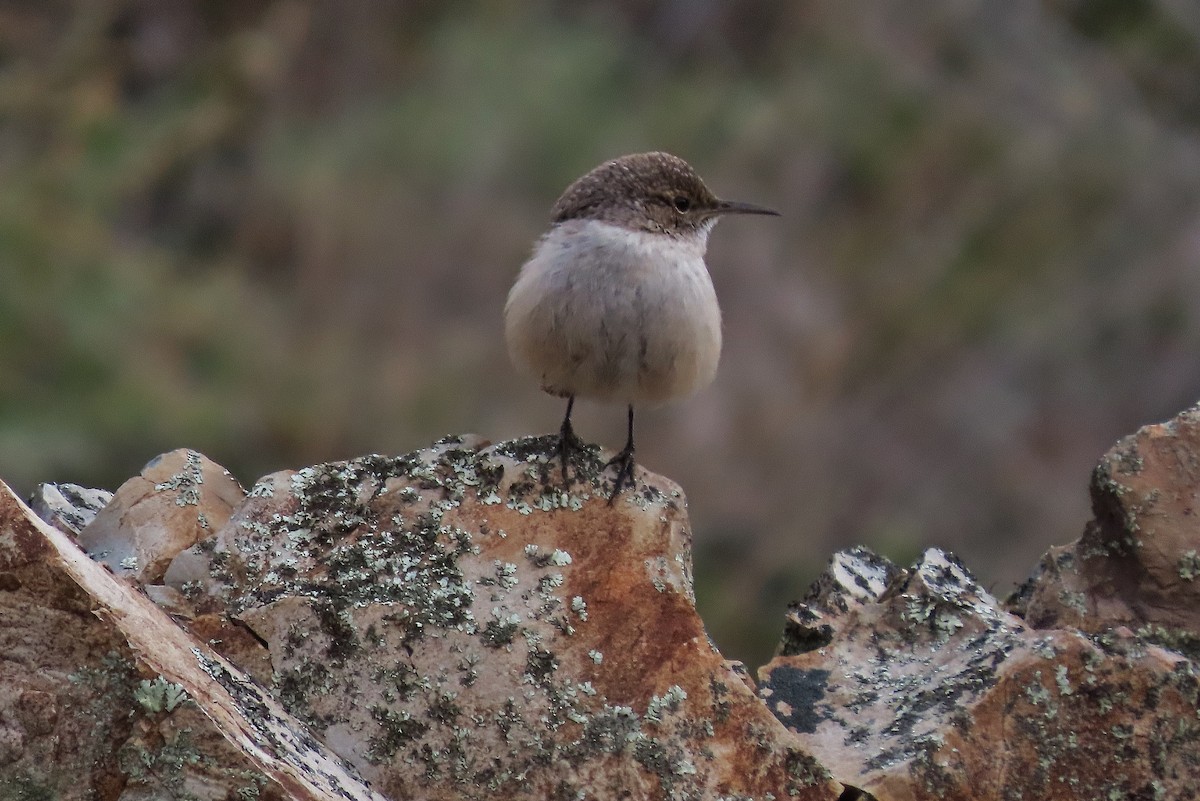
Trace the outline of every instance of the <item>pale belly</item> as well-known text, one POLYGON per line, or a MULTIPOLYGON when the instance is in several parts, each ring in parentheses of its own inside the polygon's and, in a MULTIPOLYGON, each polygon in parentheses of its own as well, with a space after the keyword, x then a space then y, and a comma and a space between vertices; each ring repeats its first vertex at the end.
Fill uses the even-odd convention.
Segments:
POLYGON ((593 221, 581 221, 556 227, 541 243, 511 290, 506 308, 506 340, 514 363, 538 380, 547 392, 632 404, 658 403, 689 393, 709 383, 715 375, 721 346, 720 310, 703 258, 704 238, 688 246, 663 235, 632 232, 593 221))

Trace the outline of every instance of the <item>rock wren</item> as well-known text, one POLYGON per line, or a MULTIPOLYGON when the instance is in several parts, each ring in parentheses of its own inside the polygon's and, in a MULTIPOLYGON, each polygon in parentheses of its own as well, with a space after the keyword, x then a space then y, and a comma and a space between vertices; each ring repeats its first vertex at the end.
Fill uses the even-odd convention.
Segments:
POLYGON ((571 426, 571 412, 576 396, 628 405, 628 436, 625 448, 607 464, 619 467, 610 503, 632 479, 634 448, 634 404, 656 404, 687 394, 711 382, 716 372, 722 340, 720 308, 704 260, 709 233, 721 214, 778 214, 771 209, 716 198, 686 161, 664 152, 629 155, 604 163, 571 184, 552 207, 552 228, 539 240, 509 294, 505 308, 505 333, 509 354, 518 368, 536 378, 544 391, 568 400, 560 430, 559 453, 565 483, 570 451, 584 448, 571 426))

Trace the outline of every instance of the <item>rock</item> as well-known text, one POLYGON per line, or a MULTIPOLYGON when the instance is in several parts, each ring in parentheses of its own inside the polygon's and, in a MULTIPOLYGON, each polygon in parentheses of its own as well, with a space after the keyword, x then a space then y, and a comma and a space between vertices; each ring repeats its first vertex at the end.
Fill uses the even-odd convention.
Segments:
POLYGON ((1144 428, 1108 453, 1092 477, 1095 517, 1077 543, 1053 549, 1006 607, 996 601, 953 556, 932 548, 906 569, 861 548, 838 552, 804 601, 790 607, 779 652, 755 682, 713 648, 694 609, 686 503, 676 485, 638 469, 635 487, 608 504, 612 476, 595 447, 573 456, 571 488, 562 487, 552 436, 501 444, 452 438, 402 457, 373 456, 268 475, 246 496, 228 475, 193 451, 169 453, 127 484, 79 535, 113 571, 87 559, 69 537, 78 503, 40 491, 61 531, 41 521, 3 487, 0 503, 0 790, 16 797, 107 798, 618 799, 841 799, 1193 798, 1200 739, 1196 578, 1200 575, 1193 511, 1200 474, 1200 410, 1190 410, 1168 424, 1144 428))
POLYGON ((909 569, 901 569, 863 548, 837 554, 806 600, 790 609, 780 654, 760 671, 762 697, 775 714, 838 779, 879 799, 1194 798, 1195 766, 1200 760, 1200 688, 1194 667, 1183 655, 1148 644, 1128 632, 1092 638, 1074 630, 1037 631, 1003 609, 952 556, 933 548, 909 569))
POLYGON ((693 606, 690 542, 682 494, 671 482, 638 471, 638 486, 608 505, 609 480, 595 451, 578 458, 583 480, 562 491, 551 437, 485 446, 452 438, 398 459, 376 456, 275 474, 260 481, 215 539, 180 556, 166 574, 205 614, 219 610, 253 630, 271 652, 273 692, 323 740, 388 797, 443 799, 598 799, 837 798, 841 789, 753 695, 743 678, 713 647, 693 606))
POLYGON ((1147 426, 1118 442, 1101 460, 1091 479, 1093 517, 1078 542, 1049 550, 1036 573, 1010 600, 1011 608, 1036 628, 1070 627, 1101 634, 1123 625, 1147 640, 1200 657, 1200 516, 1200 409, 1189 409, 1168 423, 1147 426))
POLYGON ((106 490, 86 488, 72 483, 44 483, 37 486, 28 502, 29 506, 41 519, 67 533, 75 535, 93 521, 97 514, 113 498, 113 493, 106 490))
POLYGON ((132 586, 89 559, 64 532, 42 521, 0 482, 0 674, 0 796, 16 799, 91 799, 234 798, 383 801, 243 673, 179 627, 132 586))
POLYGON ((92 558, 108 566, 115 573, 149 585, 159 583, 168 565, 181 551, 213 533, 225 523, 235 506, 242 502, 246 494, 234 478, 220 466, 195 451, 180 449, 160 456, 148 463, 140 475, 126 481, 117 491, 111 500, 79 534, 79 542, 92 558))

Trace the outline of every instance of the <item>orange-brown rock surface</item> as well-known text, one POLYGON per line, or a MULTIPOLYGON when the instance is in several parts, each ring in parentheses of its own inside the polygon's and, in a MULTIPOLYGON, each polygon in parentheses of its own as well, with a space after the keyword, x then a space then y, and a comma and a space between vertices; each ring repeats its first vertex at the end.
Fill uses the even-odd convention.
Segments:
POLYGON ((708 641, 692 597, 690 539, 681 492, 667 480, 644 481, 610 506, 596 456, 580 459, 585 479, 564 490, 546 463, 553 444, 545 438, 481 448, 479 443, 454 440, 399 458, 369 457, 267 476, 217 535, 174 560, 166 579, 204 611, 219 610, 252 630, 270 652, 273 690, 330 747, 357 766, 374 787, 390 797, 546 799, 551 798, 837 798, 826 772, 803 751, 708 641))
POLYGON ((1020 589, 1012 604, 1034 627, 1072 627, 1098 633, 1123 625, 1149 640, 1200 656, 1200 407, 1195 407, 1166 423, 1147 426, 1117 442, 1094 469, 1090 486, 1094 516, 1077 542, 1050 550, 1040 564, 1038 573, 1020 589))
POLYGON ((1200 412, 1191 409, 1169 424, 1145 428, 1107 453, 1093 477, 1094 518, 1077 544, 1054 549, 1006 607, 993 598, 953 556, 933 548, 905 569, 860 548, 840 552, 806 598, 789 609, 780 652, 760 673, 759 687, 714 649, 694 609, 686 506, 678 486, 639 470, 637 487, 608 504, 611 480, 596 449, 576 454, 571 487, 563 488, 550 437, 494 445, 454 437, 403 457, 371 456, 266 476, 246 494, 224 471, 188 450, 161 457, 97 511, 105 496, 46 484, 37 495, 44 523, 5 489, 0 494, 0 612, 6 659, 0 663, 0 797, 41 798, 695 799, 1195 799, 1200 762, 1200 686, 1195 669, 1200 536, 1193 511, 1200 473, 1200 412), (96 551, 89 559, 68 531, 96 551))

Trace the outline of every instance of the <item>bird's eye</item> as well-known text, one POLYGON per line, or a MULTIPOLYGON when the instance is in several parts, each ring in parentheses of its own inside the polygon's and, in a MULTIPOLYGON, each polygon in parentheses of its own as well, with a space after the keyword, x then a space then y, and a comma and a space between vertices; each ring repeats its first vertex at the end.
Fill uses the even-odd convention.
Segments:
POLYGON ((683 213, 688 211, 691 207, 691 202, 688 197, 680 195, 673 198, 672 203, 673 207, 679 212, 683 213))

